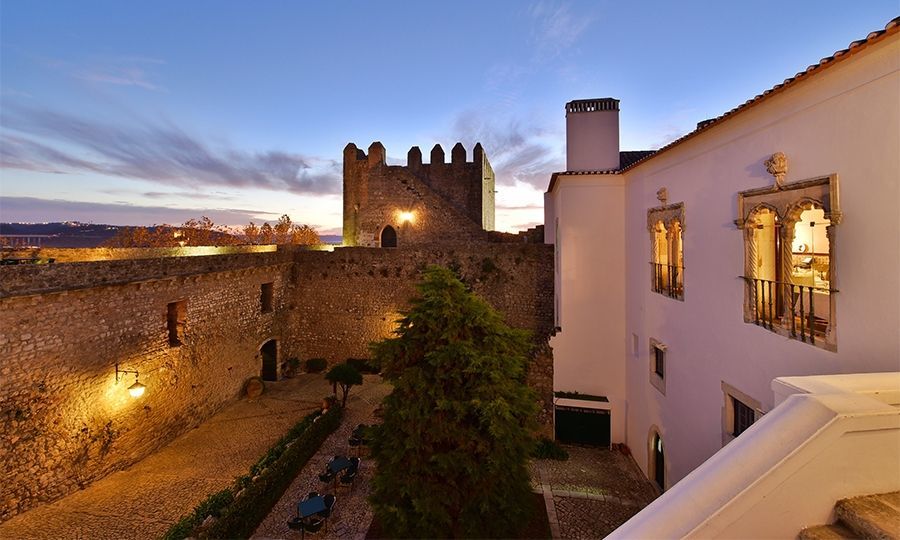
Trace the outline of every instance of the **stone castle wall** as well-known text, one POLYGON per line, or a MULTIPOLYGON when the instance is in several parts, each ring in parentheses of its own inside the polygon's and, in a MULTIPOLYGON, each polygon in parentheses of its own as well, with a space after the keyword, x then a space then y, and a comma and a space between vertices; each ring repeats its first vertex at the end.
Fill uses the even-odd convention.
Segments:
POLYGON ((332 253, 295 250, 225 255, 0 267, 0 477, 0 520, 62 496, 94 480, 137 461, 205 419, 239 395, 247 378, 261 374, 260 346, 270 339, 277 339, 279 364, 288 358, 326 357, 332 362, 368 355, 367 343, 388 336, 398 311, 405 307, 420 273, 428 264, 441 263, 457 269, 472 288, 505 314, 508 323, 533 331, 541 352, 532 368, 531 382, 540 394, 544 408, 541 421, 551 425, 552 359, 545 345, 552 329, 552 246, 496 243, 403 250, 343 248, 332 253), (186 300, 186 324, 182 346, 170 347, 166 325, 167 303, 186 300), (139 400, 132 399, 125 390, 134 380, 133 374, 115 381, 115 363, 126 369, 137 369, 148 391, 139 400), (274 281, 275 310, 261 313, 260 285, 274 281))

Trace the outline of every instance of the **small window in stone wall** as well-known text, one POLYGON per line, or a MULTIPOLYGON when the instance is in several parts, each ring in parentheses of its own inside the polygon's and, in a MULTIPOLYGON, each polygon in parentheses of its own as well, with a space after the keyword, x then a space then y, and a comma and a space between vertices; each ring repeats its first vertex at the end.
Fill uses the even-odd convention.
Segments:
POLYGON ((274 283, 272 282, 261 284, 261 313, 267 313, 272 312, 274 308, 274 283))
POLYGON ((723 417, 723 446, 747 430, 758 419, 762 416, 762 409, 759 401, 729 385, 723 381, 722 386, 724 398, 723 417))
POLYGON ((186 322, 186 300, 182 300, 167 304, 167 320, 168 340, 171 347, 179 346, 183 343, 184 337, 184 333, 186 322))

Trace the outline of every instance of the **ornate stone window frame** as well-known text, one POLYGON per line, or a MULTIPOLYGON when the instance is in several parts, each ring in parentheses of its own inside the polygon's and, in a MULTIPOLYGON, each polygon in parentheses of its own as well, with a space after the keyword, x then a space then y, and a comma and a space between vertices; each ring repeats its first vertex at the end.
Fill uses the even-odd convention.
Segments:
MULTIPOLYGON (((647 210, 647 229, 650 235, 650 257, 651 269, 650 273, 651 291, 663 293, 657 290, 656 275, 653 265, 657 263, 657 255, 658 251, 656 226, 661 223, 665 227, 667 240, 667 244, 671 246, 674 240, 675 223, 682 234, 685 229, 684 202, 667 204, 665 187, 658 191, 657 196, 663 204, 647 210)), ((684 301, 684 268, 681 266, 681 286, 676 288, 672 295, 665 295, 676 300, 684 301)), ((679 244, 678 250, 684 259, 683 244, 679 244)))
MULTIPOLYGON (((737 218, 734 222, 738 229, 743 231, 745 262, 743 279, 748 284, 745 288, 743 311, 745 323, 756 323, 749 282, 757 276, 757 246, 754 231, 757 225, 754 215, 763 208, 774 213, 781 247, 781 274, 783 284, 776 286, 784 289, 782 297, 787 298, 792 289, 791 276, 793 272, 792 247, 795 226, 804 210, 820 207, 829 221, 826 232, 829 243, 829 281, 832 293, 836 293, 835 228, 842 220, 839 196, 839 179, 836 173, 784 184, 783 177, 786 171, 786 158, 781 153, 781 169, 770 166, 769 170, 776 177, 773 186, 742 191, 737 194, 737 218)), ((816 346, 836 352, 836 327, 835 294, 829 294, 829 320, 824 337, 820 336, 810 340, 816 346)), ((798 340, 788 321, 794 318, 788 301, 783 303, 782 311, 775 315, 781 321, 768 329, 776 333, 798 340)), ((766 164, 771 165, 777 154, 766 164)))

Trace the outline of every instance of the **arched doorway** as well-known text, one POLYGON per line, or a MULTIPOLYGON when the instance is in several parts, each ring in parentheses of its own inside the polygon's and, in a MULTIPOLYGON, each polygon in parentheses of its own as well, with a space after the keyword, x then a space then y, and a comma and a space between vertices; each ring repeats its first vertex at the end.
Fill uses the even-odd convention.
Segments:
POLYGON ((388 225, 384 227, 381 233, 380 242, 381 247, 386 248, 396 248, 398 243, 397 232, 392 226, 388 225))
POLYGON ((664 452, 663 441, 659 433, 653 429, 650 441, 650 449, 649 462, 650 476, 661 491, 665 491, 666 487, 665 476, 665 456, 664 452))
POLYGON ((263 344, 260 350, 262 358, 261 378, 265 381, 277 381, 278 377, 277 366, 277 340, 272 339, 263 344))

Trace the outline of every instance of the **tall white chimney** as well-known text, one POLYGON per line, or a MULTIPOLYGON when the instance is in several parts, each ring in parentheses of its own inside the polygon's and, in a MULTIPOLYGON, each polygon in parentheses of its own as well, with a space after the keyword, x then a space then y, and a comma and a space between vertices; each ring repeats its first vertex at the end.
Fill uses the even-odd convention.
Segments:
POLYGON ((619 100, 611 98, 598 98, 594 99, 576 100, 566 103, 567 171, 590 171, 618 169, 620 165, 619 150, 619 100))

